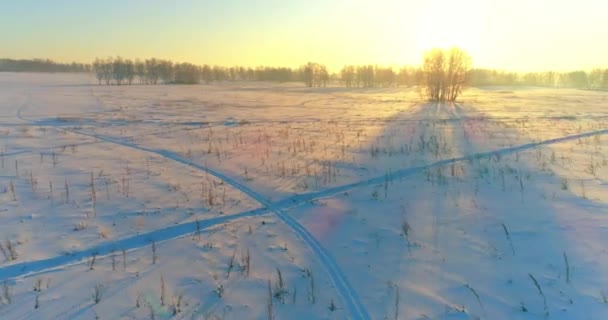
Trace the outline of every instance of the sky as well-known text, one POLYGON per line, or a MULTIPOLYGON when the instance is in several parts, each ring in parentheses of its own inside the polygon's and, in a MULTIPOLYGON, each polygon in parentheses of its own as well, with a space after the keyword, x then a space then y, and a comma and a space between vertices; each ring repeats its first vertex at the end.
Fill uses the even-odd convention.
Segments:
POLYGON ((516 71, 569 70, 608 67, 608 26, 605 22, 608 2, 603 0, 290 0, 20 0, 0 0, 0 58, 47 58, 64 62, 91 62, 95 57, 121 56, 127 58, 142 58, 155 57, 199 64, 238 65, 252 66, 263 65, 296 67, 309 61, 323 63, 336 72, 345 64, 420 65, 425 50, 457 46, 469 52, 473 59, 474 66, 516 71))

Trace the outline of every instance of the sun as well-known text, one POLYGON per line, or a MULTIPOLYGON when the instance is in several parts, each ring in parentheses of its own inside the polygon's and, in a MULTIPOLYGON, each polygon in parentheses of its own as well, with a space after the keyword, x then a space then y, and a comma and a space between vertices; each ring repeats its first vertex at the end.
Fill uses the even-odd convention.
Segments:
POLYGON ((448 48, 456 46, 467 51, 474 56, 479 50, 481 43, 484 25, 485 13, 484 2, 480 0, 467 0, 461 1, 439 0, 431 0, 426 2, 416 19, 415 48, 417 52, 424 52, 432 48, 448 48))

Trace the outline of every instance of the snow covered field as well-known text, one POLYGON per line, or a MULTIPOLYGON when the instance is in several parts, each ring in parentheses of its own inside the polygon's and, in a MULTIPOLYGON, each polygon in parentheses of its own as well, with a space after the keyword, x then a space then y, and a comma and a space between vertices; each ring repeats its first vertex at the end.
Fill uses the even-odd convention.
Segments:
POLYGON ((565 89, 503 88, 469 89, 456 104, 424 104, 415 88, 349 89, 337 87, 307 89, 298 84, 240 82, 194 86, 97 86, 89 76, 0 73, 0 319, 572 319, 608 319, 608 93, 565 89))

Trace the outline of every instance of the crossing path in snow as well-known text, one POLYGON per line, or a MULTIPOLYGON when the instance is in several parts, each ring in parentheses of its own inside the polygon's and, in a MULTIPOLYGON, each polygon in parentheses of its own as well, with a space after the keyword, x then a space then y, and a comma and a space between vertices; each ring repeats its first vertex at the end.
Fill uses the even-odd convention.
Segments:
MULTIPOLYGON (((91 134, 55 125, 51 122, 40 123, 34 120, 27 119, 22 116, 22 111, 23 107, 18 109, 17 116, 21 120, 29 122, 35 125, 48 126, 67 131, 76 134, 82 135, 137 150, 158 155, 214 176, 229 185, 245 194, 263 206, 262 208, 272 212, 297 234, 301 240, 305 243, 318 258, 321 264, 327 272, 339 293, 345 305, 354 319, 371 319, 365 307, 361 302, 357 293, 352 287, 341 270, 333 257, 309 231, 296 220, 283 211, 283 207, 272 203, 256 191, 242 184, 219 171, 201 165, 193 162, 167 150, 147 148, 133 143, 100 135, 91 134)), ((0 268, 0 277, 3 277, 3 272, 0 268)), ((89 253, 85 249, 84 254, 89 253)), ((59 258, 58 262, 63 261, 59 258)))
MULTIPOLYGON (((199 227, 203 229, 234 220, 253 216, 257 216, 270 212, 274 213, 301 238, 317 257, 330 276, 353 318, 360 319, 370 319, 368 312, 360 301, 356 291, 352 288, 336 262, 330 254, 308 230, 283 210, 320 198, 326 197, 355 188, 379 184, 417 174, 429 169, 445 166, 454 163, 505 155, 549 145, 592 136, 608 134, 608 129, 599 130, 536 142, 448 159, 437 161, 429 164, 406 168, 384 175, 322 190, 308 193, 295 195, 276 202, 271 202, 257 192, 222 173, 191 161, 167 150, 147 148, 116 138, 86 133, 47 122, 39 122, 27 119, 22 116, 20 107, 17 114, 18 118, 36 125, 48 126, 148 153, 152 153, 204 172, 214 176, 242 192, 262 205, 260 209, 199 221, 199 227)), ((191 222, 157 230, 144 234, 110 242, 64 256, 60 256, 43 260, 22 263, 0 268, 0 280, 26 276, 80 262, 94 254, 102 256, 110 253, 115 250, 131 250, 146 246, 152 241, 163 241, 184 236, 195 232, 195 222, 191 222)))

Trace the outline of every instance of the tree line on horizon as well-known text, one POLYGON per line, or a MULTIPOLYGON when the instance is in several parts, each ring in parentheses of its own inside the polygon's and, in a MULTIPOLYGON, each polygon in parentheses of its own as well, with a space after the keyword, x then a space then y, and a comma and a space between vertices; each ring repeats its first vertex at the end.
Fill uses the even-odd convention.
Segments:
POLYGON ((472 69, 470 75, 471 79, 470 82, 477 86, 507 86, 511 85, 530 86, 553 87, 561 87, 585 89, 596 90, 608 90, 608 69, 595 68, 589 71, 554 72, 554 71, 520 73, 487 69, 472 69))
MULTIPOLYGON (((322 87, 332 83, 338 83, 350 88, 360 88, 410 86, 422 85, 426 81, 423 66, 405 66, 399 67, 371 65, 347 65, 337 72, 330 73, 325 65, 311 62, 297 68, 260 66, 255 68, 239 66, 229 67, 205 65, 201 66, 189 63, 178 63, 161 59, 132 60, 115 57, 116 58, 96 59, 92 64, 78 63, 61 63, 48 59, 0 59, 0 72, 55 72, 94 73, 100 84, 191 84, 230 81, 301 82, 310 87, 322 87)), ((596 90, 608 90, 608 69, 596 68, 588 71, 580 70, 568 72, 513 72, 493 69, 473 68, 466 73, 466 82, 472 86, 526 86, 563 87, 596 90)))
POLYGON ((88 64, 72 62, 73 63, 59 63, 49 59, 16 59, 0 58, 0 72, 43 72, 47 73, 62 72, 60 73, 69 72, 90 72, 90 65, 88 64))
POLYGON ((200 66, 190 63, 175 63, 169 60, 152 58, 144 60, 137 59, 133 60, 116 57, 115 58, 97 59, 91 64, 91 70, 100 84, 112 85, 149 84, 193 84, 229 81, 257 81, 290 82, 296 81, 309 83, 316 86, 321 84, 319 74, 321 67, 311 64, 307 68, 303 67, 297 70, 284 67, 272 67, 262 66, 254 68, 240 66, 228 67, 204 65, 200 66))
POLYGON ((350 65, 345 66, 339 73, 330 73, 325 65, 313 62, 309 62, 297 68, 260 66, 255 68, 239 66, 230 67, 214 66, 207 65, 199 66, 189 63, 174 63, 168 60, 159 59, 133 60, 117 57, 105 59, 96 59, 91 66, 91 71, 95 74, 98 84, 114 85, 137 84, 192 84, 228 81, 260 81, 283 82, 301 82, 310 87, 325 87, 331 82, 342 82, 346 87, 359 88, 386 87, 405 85, 412 86, 417 84, 422 71, 414 67, 405 66, 396 71, 393 67, 384 67, 376 65, 366 65, 362 66, 350 65))

